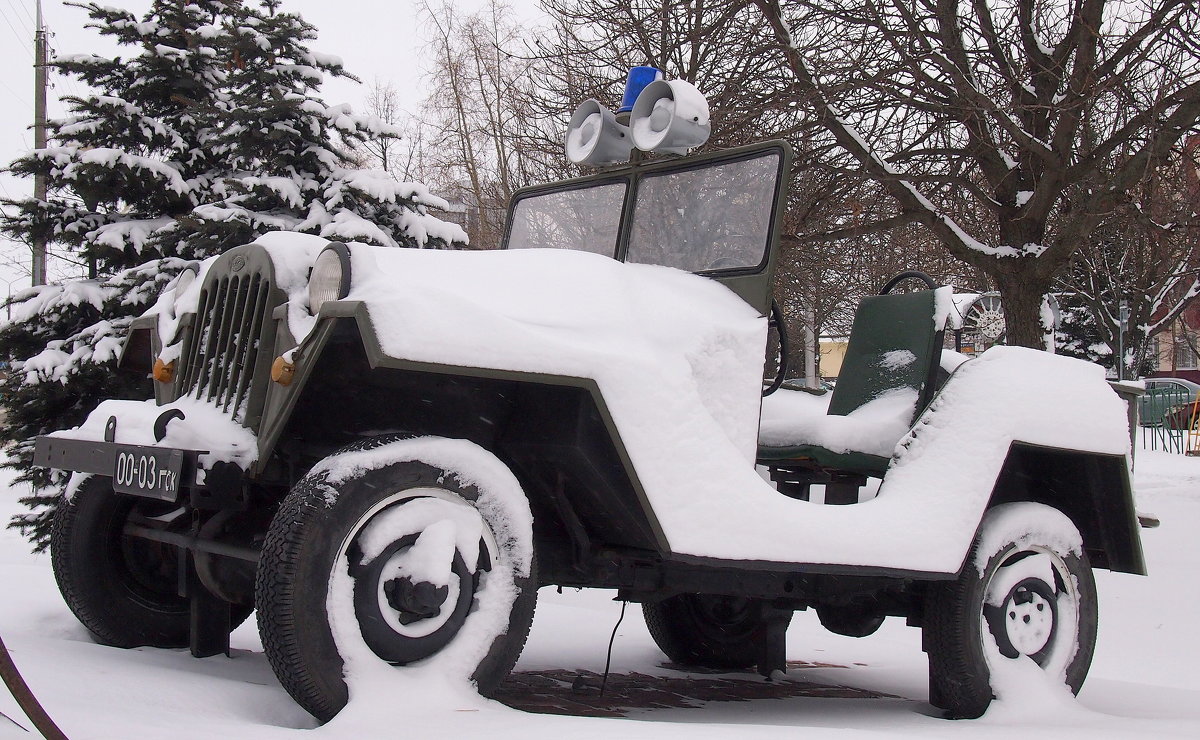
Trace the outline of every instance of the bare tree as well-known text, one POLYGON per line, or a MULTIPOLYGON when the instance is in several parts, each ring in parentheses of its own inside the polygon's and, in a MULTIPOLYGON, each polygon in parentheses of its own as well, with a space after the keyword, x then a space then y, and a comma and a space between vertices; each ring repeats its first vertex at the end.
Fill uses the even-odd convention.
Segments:
MULTIPOLYGON (((365 102, 367 113, 375 117, 392 127, 400 127, 404 121, 404 116, 399 104, 397 92, 391 84, 376 78, 368 89, 367 97, 365 102)), ((400 145, 401 137, 391 136, 382 136, 362 143, 360 153, 370 161, 371 166, 377 166, 395 176, 400 145)))
POLYGON ((912 219, 926 226, 950 253, 988 276, 1003 294, 1009 343, 1040 347, 1045 332, 1039 321, 1042 298, 1080 247, 1137 191, 1200 117, 1200 61, 1196 4, 1189 0, 1071 0, 1068 4, 1046 0, 886 0, 881 1, 755 0, 789 72, 788 86, 806 100, 816 119, 856 164, 846 174, 880 183, 897 205, 885 225, 912 219))
POLYGON ((509 7, 495 0, 473 15, 463 15, 450 2, 436 7, 423 5, 425 24, 432 37, 430 48, 435 65, 429 77, 432 89, 421 114, 424 120, 422 166, 427 178, 449 197, 461 201, 469 213, 467 228, 473 245, 487 248, 498 243, 503 231, 506 206, 514 191, 536 179, 530 176, 534 169, 525 150, 516 143, 524 126, 525 112, 521 104, 523 92, 528 86, 528 60, 515 53, 524 48, 524 31, 513 19, 509 7))
POLYGON ((722 147, 770 136, 789 138, 798 136, 806 117, 792 105, 794 97, 782 82, 786 69, 772 47, 772 36, 755 12, 741 3, 670 0, 544 0, 543 7, 554 21, 545 35, 536 39, 538 99, 531 102, 540 117, 556 119, 562 128, 577 102, 593 97, 612 107, 620 100, 626 73, 631 66, 648 65, 662 69, 668 78, 691 81, 705 93, 711 107, 713 135, 708 148, 722 147))
MULTIPOLYGON (((669 79, 685 79, 697 85, 709 100, 713 134, 704 149, 716 149, 771 138, 788 139, 795 153, 787 214, 782 227, 785 247, 776 276, 776 291, 791 337, 798 339, 806 322, 815 334, 844 331, 858 298, 879 289, 895 259, 872 271, 872 257, 896 252, 874 247, 887 239, 875 225, 859 234, 850 230, 863 222, 864 210, 875 210, 878 197, 865 194, 863 183, 846 178, 840 170, 847 156, 831 149, 832 141, 817 128, 790 83, 790 70, 776 49, 774 36, 755 8, 747 3, 670 0, 631 2, 624 0, 546 0, 543 5, 554 23, 533 45, 537 86, 528 104, 534 124, 522 143, 531 150, 540 150, 542 161, 557 161, 564 174, 579 171, 563 165, 561 134, 575 105, 589 97, 615 109, 630 66, 648 64, 662 69, 669 79)), ((907 267, 928 266, 926 256, 911 248, 901 255, 907 267)), ((803 343, 793 340, 790 366, 794 374, 801 372, 803 343)))
POLYGON ((1064 283, 1064 289, 1074 295, 1090 314, 1092 322, 1114 359, 1123 348, 1124 377, 1133 377, 1148 357, 1151 337, 1169 328, 1200 292, 1200 193, 1197 173, 1200 136, 1192 136, 1169 164, 1153 169, 1107 222, 1101 223, 1078 253, 1064 283), (1122 337, 1121 305, 1129 312, 1122 337))

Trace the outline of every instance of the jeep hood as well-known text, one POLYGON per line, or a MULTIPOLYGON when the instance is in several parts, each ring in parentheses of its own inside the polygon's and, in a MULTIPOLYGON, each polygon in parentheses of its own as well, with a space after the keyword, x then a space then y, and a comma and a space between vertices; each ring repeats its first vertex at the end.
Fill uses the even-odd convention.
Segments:
POLYGON ((381 350, 392 358, 454 366, 595 379, 640 473, 642 466, 670 449, 636 442, 638 428, 646 428, 646 410, 661 410, 673 436, 702 438, 735 452, 736 464, 747 469, 755 454, 767 320, 720 283, 671 268, 623 263, 595 254, 557 250, 462 252, 381 249, 351 244, 352 285, 347 299, 364 303, 381 350))

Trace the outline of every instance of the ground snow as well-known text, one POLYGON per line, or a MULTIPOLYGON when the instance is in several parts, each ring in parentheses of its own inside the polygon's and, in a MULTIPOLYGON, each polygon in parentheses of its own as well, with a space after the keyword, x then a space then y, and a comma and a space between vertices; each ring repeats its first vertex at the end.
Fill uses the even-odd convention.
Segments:
MULTIPOLYGON (((1200 556, 1194 533, 1200 523, 1200 459, 1140 451, 1137 484, 1139 506, 1157 511, 1164 525, 1143 535, 1151 576, 1144 578, 1099 571, 1100 633, 1093 668, 1078 700, 1038 671, 1026 671, 979 721, 944 721, 926 704, 924 659, 918 630, 890 618, 874 636, 858 640, 824 632, 811 612, 797 613, 788 634, 787 658, 818 664, 788 671, 789 678, 831 688, 821 695, 788 699, 756 698, 752 689, 743 691, 744 700, 706 703, 696 708, 633 710, 626 720, 525 714, 479 698, 467 686, 432 673, 402 683, 385 674, 377 685, 368 682, 339 718, 321 728, 293 703, 270 673, 252 619, 233 634, 233 658, 191 659, 186 650, 116 649, 95 645, 58 597, 47 555, 34 556, 16 530, 0 530, 0 579, 7 587, 0 609, 0 632, 17 666, 49 714, 72 740, 173 737, 182 740, 221 737, 255 740, 304 737, 355 738, 415 734, 433 740, 470 737, 598 740, 616 737, 651 740, 770 739, 787 733, 819 738, 931 738, 997 740, 1018 736, 1046 740, 1123 740, 1127 738, 1193 738, 1200 735, 1200 675, 1193 669, 1200 641, 1192 616, 1200 610, 1200 593, 1193 587, 1200 556), (892 698, 839 698, 842 688, 880 691, 892 698)), ((607 642, 621 608, 611 591, 544 591, 519 670, 603 671, 607 642)), ((665 668, 636 608, 630 608, 618 629, 611 662, 616 681, 631 673, 680 678, 688 675, 665 668)), ((0 516, 23 510, 15 501, 28 488, 8 484, 13 472, 4 470, 0 516)), ((26 728, 31 726, 11 698, 0 689, 0 712, 26 728)), ((0 716, 0 738, 28 740, 32 735, 0 716)), ((687 695, 688 680, 676 688, 687 695)))

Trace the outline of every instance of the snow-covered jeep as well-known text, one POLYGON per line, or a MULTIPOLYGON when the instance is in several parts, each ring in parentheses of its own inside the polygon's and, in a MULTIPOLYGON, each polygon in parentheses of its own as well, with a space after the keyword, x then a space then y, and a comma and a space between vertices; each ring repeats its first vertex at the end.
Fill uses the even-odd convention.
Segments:
POLYGON ((378 248, 291 234, 270 234, 184 273, 132 330, 121 362, 154 378, 156 402, 104 401, 83 426, 38 439, 38 463, 75 472, 51 541, 54 571, 68 605, 101 643, 122 646, 189 646, 197 656, 228 651, 228 632, 255 609, 265 651, 281 683, 304 708, 322 720, 337 714, 372 663, 469 676, 485 694, 508 673, 524 645, 539 586, 602 587, 642 606, 655 642, 678 664, 771 672, 784 669, 784 634, 795 610, 815 609, 825 627, 845 635, 868 636, 890 615, 923 629, 932 703, 954 716, 979 716, 1004 674, 1037 667, 1077 692, 1089 667, 1098 623, 1092 566, 1141 574, 1144 568, 1130 488, 1127 410, 1096 366, 1031 350, 998 347, 971 361, 941 349, 951 289, 890 290, 862 302, 836 389, 826 397, 787 388, 762 396, 772 285, 790 153, 785 143, 767 143, 712 154, 640 164, 521 192, 513 199, 505 250, 435 251, 378 248))

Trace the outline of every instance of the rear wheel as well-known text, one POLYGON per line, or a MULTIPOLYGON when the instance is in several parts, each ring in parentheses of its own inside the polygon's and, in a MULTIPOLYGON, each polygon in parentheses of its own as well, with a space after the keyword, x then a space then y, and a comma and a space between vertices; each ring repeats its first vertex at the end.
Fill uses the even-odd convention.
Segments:
POLYGON ((1024 502, 1000 505, 987 512, 962 573, 957 580, 936 585, 929 590, 923 639, 929 656, 930 701, 952 717, 973 719, 985 713, 999 686, 998 676, 1012 669, 1017 662, 1029 660, 1077 693, 1085 680, 1094 650, 1097 622, 1097 604, 1094 580, 1077 530, 1066 516, 1054 508, 1040 504, 1024 502))
POLYGON ((673 661, 681 665, 734 670, 748 668, 758 663, 766 629, 765 604, 762 600, 740 597, 694 594, 682 594, 656 602, 642 604, 647 628, 658 647, 673 661))
MULTIPOLYGON (((396 666, 447 659, 459 671, 465 664, 482 694, 493 690, 516 662, 529 631, 537 595, 530 532, 512 524, 503 506, 481 501, 481 488, 460 481, 454 472, 417 461, 402 461, 358 472, 331 484, 328 460, 322 471, 305 477, 286 497, 268 531, 256 582, 256 604, 265 652, 280 682, 299 704, 323 722, 335 716, 350 698, 344 669, 349 659, 367 656, 396 666)), ((368 442, 340 453, 330 461, 385 444, 368 442)))

